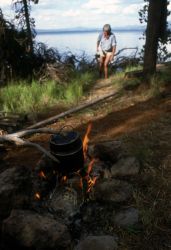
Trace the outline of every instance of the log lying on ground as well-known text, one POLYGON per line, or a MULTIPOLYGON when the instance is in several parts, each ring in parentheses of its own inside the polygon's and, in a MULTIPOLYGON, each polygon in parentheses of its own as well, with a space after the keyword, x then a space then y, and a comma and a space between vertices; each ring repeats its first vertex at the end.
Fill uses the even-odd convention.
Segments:
POLYGON ((28 127, 27 129, 35 129, 44 126, 54 123, 61 118, 67 117, 66 116, 77 112, 87 108, 94 105, 107 99, 111 97, 113 97, 118 98, 116 97, 120 96, 120 92, 112 92, 112 93, 102 96, 104 97, 99 98, 87 103, 85 103, 79 106, 73 108, 69 110, 52 117, 51 117, 47 119, 37 123, 33 125, 28 127))

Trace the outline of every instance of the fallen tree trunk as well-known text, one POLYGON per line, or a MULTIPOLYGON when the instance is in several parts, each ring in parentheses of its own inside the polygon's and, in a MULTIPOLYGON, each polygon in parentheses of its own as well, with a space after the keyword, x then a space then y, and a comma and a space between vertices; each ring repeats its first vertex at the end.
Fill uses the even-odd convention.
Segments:
POLYGON ((94 105, 107 99, 111 97, 115 97, 115 98, 119 96, 120 94, 120 92, 113 92, 111 93, 106 95, 102 97, 90 102, 85 104, 85 103, 77 107, 75 107, 69 110, 52 117, 51 117, 47 119, 37 123, 33 125, 28 127, 27 129, 34 129, 44 126, 54 123, 61 118, 63 118, 68 115, 72 114, 87 108, 94 105))

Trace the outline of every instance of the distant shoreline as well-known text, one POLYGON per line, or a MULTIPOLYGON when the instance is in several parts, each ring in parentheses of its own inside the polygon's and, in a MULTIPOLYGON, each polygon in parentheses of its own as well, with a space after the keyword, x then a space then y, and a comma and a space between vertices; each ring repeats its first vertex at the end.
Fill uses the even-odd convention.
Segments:
MULTIPOLYGON (((101 30, 96 29, 94 30, 38 30, 36 31, 38 35, 42 35, 46 34, 47 36, 47 34, 51 35, 55 34, 53 35, 58 34, 72 34, 76 33, 74 34, 83 33, 89 33, 100 32, 101 30)), ((117 32, 115 33, 122 32, 138 32, 140 33, 145 31, 142 29, 131 29, 133 30, 129 29, 113 29, 113 32, 117 32)))

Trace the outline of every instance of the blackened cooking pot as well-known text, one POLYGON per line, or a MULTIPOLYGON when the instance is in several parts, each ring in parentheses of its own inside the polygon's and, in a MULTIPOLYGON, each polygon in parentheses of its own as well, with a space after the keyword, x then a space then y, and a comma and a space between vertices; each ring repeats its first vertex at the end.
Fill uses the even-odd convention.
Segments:
POLYGON ((51 152, 60 162, 57 167, 59 172, 63 175, 68 175, 75 172, 79 170, 83 167, 84 163, 83 146, 83 144, 80 136, 78 132, 72 131, 62 131, 60 132, 55 134, 51 136, 50 143, 50 150, 51 152))

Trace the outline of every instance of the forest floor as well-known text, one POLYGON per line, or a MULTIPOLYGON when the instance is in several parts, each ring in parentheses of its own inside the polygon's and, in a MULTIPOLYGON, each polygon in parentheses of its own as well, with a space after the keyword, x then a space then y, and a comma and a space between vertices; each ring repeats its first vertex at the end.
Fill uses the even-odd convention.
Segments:
MULTIPOLYGON (((101 141, 114 140, 121 140, 126 146, 127 150, 138 158, 141 164, 141 171, 135 189, 135 193, 134 197, 136 205, 140 210, 143 226, 142 232, 121 230, 117 232, 123 243, 119 246, 119 250, 127 250, 139 249, 150 250, 157 249, 162 250, 171 248, 171 232, 169 228, 171 221, 170 211, 171 207, 170 201, 171 201, 170 191, 171 177, 171 88, 167 87, 160 95, 152 96, 148 87, 141 85, 135 89, 129 90, 123 90, 121 95, 118 99, 111 98, 97 105, 66 117, 49 126, 57 130, 66 125, 70 125, 83 136, 89 123, 92 122, 92 129, 90 137, 90 143, 97 143, 101 141)), ((42 155, 34 149, 29 148, 18 148, 10 147, 4 158, 5 162, 10 166, 21 166, 26 165, 33 169, 42 155)), ((87 102, 115 90, 118 91, 118 85, 112 85, 112 76, 109 81, 99 80, 96 84, 90 91, 89 95, 85 98, 87 102)), ((38 143, 48 149, 50 135, 33 135, 30 140, 38 143)), ((51 116, 64 110, 63 108, 56 110, 53 108, 52 112, 47 116, 51 116)), ((45 114, 43 116, 39 118, 45 118, 45 114)))

